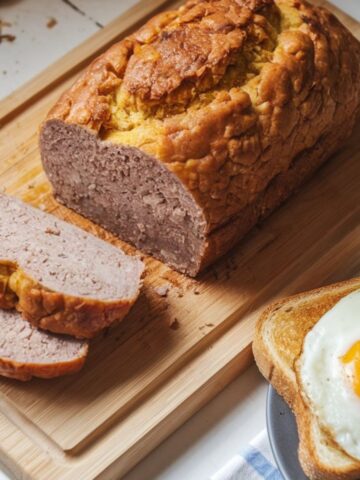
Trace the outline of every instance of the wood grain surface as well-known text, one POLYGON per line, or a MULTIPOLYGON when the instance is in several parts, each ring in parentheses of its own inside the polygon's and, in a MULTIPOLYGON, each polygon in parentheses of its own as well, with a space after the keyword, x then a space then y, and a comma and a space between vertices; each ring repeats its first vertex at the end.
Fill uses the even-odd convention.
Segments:
MULTIPOLYGON (((0 379, 0 459, 17 477, 37 480, 119 478, 218 392, 251 362, 251 340, 258 313, 274 298, 360 274, 360 156, 359 147, 360 129, 359 125, 352 137, 338 154, 296 195, 259 227, 253 230, 237 248, 194 281, 173 271, 154 259, 146 258, 147 273, 143 291, 137 304, 124 322, 93 342, 88 363, 83 371, 74 376, 49 381, 37 380, 24 384, 4 379, 0 379), (168 297, 158 296, 156 286, 169 285, 168 297)), ((72 81, 88 58, 130 27, 128 19, 119 18, 99 35, 84 48, 83 58, 79 49, 34 80, 28 91, 21 91, 21 101, 15 102, 12 111, 7 100, 0 104, 3 126, 0 133, 0 188, 83 228, 132 253, 134 249, 95 225, 56 203, 41 166, 37 141, 38 127, 50 106, 72 81), (50 87, 45 83, 47 74, 50 87)), ((342 19, 356 35, 360 35, 360 24, 342 14, 342 19)), ((156 7, 169 2, 156 1, 156 7)), ((142 16, 134 15, 133 24, 142 16)))

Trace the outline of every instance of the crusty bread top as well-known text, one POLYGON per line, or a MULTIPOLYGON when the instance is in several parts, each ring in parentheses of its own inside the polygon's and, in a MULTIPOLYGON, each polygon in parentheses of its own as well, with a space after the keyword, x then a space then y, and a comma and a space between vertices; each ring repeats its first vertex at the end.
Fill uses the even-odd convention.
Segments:
POLYGON ((303 0, 191 0, 178 10, 158 15, 137 32, 118 43, 93 62, 69 91, 65 93, 47 117, 85 126, 106 139, 140 148, 163 161, 170 170, 180 177, 204 210, 211 231, 226 222, 254 199, 276 175, 287 169, 298 153, 312 147, 323 134, 338 125, 349 121, 349 131, 360 102, 360 49, 358 41, 329 13, 323 9, 311 6, 303 0))
POLYGON ((253 348, 255 359, 260 370, 293 409, 296 416, 300 439, 300 460, 307 475, 313 480, 341 480, 354 479, 360 477, 360 463, 350 457, 342 451, 327 432, 322 429, 302 398, 296 374, 296 363, 302 352, 303 343, 307 334, 326 312, 330 310, 341 298, 360 288, 360 277, 349 281, 336 284, 300 294, 280 301, 268 307, 259 320, 257 325, 253 348))
POLYGON ((138 258, 127 256, 119 249, 74 226, 60 220, 38 209, 33 208, 17 199, 0 194, 0 210, 1 214, 0 231, 1 250, 0 255, 0 264, 13 262, 28 275, 48 289, 56 292, 60 292, 68 295, 103 300, 128 299, 134 301, 138 294, 143 270, 143 264, 138 258))

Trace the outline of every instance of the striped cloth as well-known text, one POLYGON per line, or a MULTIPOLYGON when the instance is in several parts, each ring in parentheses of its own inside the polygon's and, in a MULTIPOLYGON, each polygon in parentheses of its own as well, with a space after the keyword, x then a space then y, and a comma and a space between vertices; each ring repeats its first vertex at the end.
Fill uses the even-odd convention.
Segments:
POLYGON ((210 480, 283 480, 282 476, 276 467, 273 458, 266 430, 264 430, 251 442, 247 450, 235 456, 218 471, 210 477, 210 480))

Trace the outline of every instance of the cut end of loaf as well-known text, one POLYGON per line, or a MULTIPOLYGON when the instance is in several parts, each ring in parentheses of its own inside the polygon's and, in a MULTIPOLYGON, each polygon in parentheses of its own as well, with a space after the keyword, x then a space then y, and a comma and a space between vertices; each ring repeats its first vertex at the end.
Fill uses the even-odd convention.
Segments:
POLYGON ((67 206, 84 215, 140 249, 151 254, 179 271, 195 276, 200 269, 206 245, 205 238, 206 223, 201 210, 181 181, 160 162, 153 157, 133 147, 112 144, 101 140, 87 130, 75 125, 70 125, 58 120, 49 120, 42 127, 40 144, 44 168, 53 186, 56 198, 67 206), (77 169, 72 166, 76 161, 77 169))

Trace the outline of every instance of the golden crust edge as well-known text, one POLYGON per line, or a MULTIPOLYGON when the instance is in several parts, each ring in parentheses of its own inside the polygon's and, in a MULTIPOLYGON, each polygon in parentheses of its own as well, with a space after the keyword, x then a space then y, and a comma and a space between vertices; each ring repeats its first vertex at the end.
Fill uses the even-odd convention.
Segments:
POLYGON ((0 375, 5 377, 22 381, 29 381, 34 377, 48 379, 66 375, 74 374, 82 369, 88 356, 89 345, 85 343, 81 350, 82 355, 76 358, 66 361, 57 362, 53 364, 47 363, 26 362, 21 362, 5 357, 0 357, 0 375))
POLYGON ((70 335, 79 338, 93 338, 103 330, 120 321, 125 317, 137 299, 140 292, 141 282, 135 296, 130 298, 122 299, 105 300, 76 296, 50 290, 34 279, 27 273, 17 266, 16 262, 5 259, 0 260, 0 264, 13 264, 16 268, 15 273, 21 271, 27 288, 18 288, 12 291, 17 295, 13 305, 8 305, 6 301, 2 303, 2 297, 0 293, 0 308, 15 308, 23 315, 24 319, 28 321, 33 325, 53 333, 70 335), (84 316, 86 316, 85 327, 81 326, 84 316))

